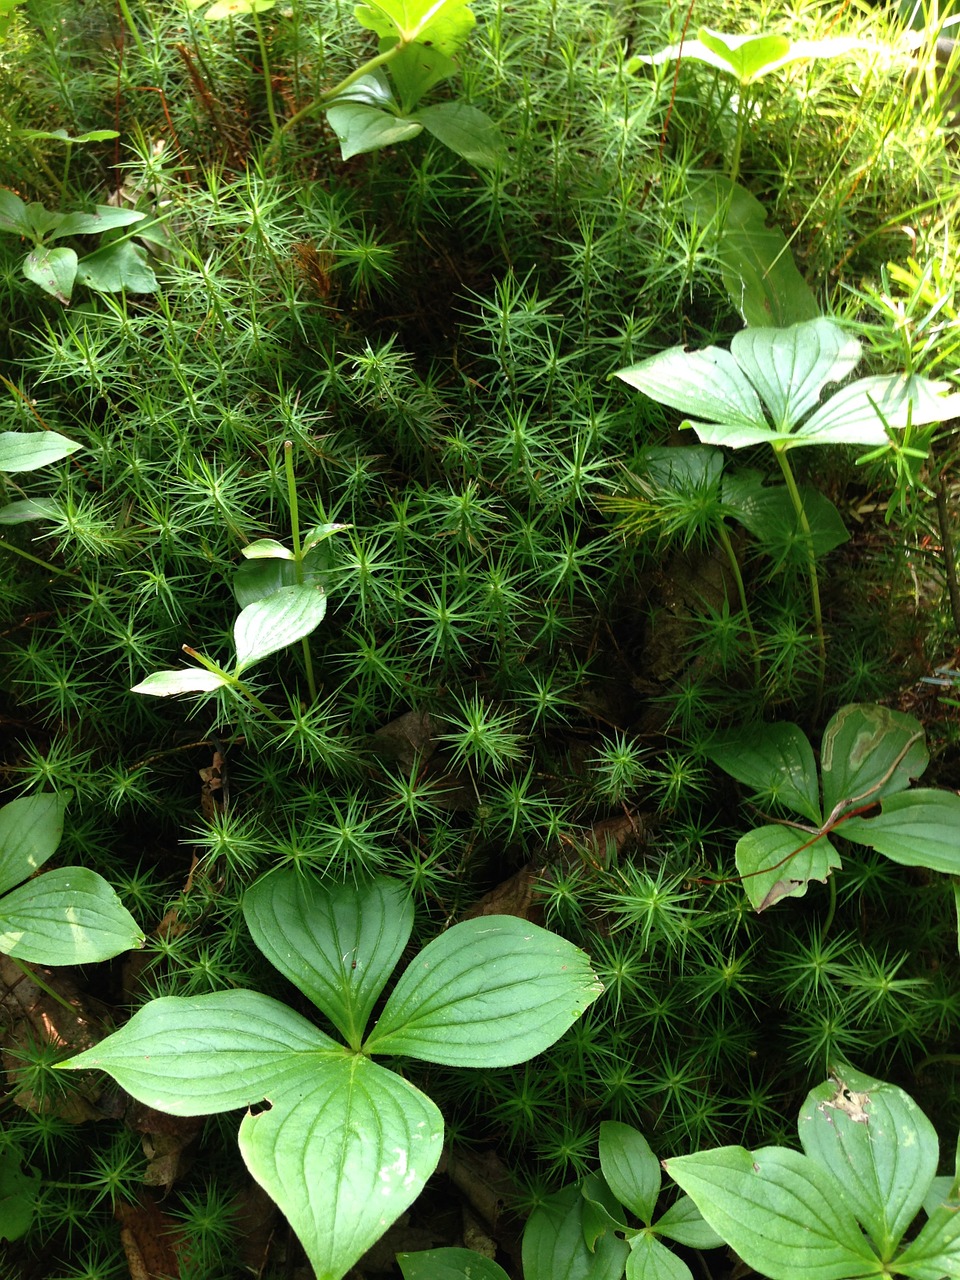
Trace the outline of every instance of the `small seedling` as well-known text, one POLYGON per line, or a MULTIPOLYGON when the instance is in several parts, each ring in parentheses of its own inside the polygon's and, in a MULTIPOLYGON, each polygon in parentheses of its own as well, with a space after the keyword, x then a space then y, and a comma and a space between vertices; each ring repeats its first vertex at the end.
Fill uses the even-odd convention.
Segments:
MULTIPOLYGON (((707 1249, 722 1246, 723 1240, 704 1220, 690 1196, 683 1196, 658 1216, 656 1210, 661 1188, 661 1167, 643 1135, 630 1125, 607 1121, 600 1125, 599 1150, 601 1173, 587 1175, 580 1183, 566 1187, 533 1212, 524 1230, 522 1254, 524 1280, 554 1280, 559 1276, 601 1276, 606 1280, 641 1280, 693 1280, 689 1268, 661 1242, 661 1237, 692 1248, 707 1249), (624 1209, 640 1221, 641 1226, 630 1226, 624 1209)), ((506 1273, 496 1264, 467 1249, 439 1249, 397 1257, 405 1280, 507 1280, 506 1273)))
POLYGON ((820 755, 822 802, 813 750, 804 733, 794 724, 780 723, 756 726, 715 737, 705 752, 722 769, 751 789, 757 804, 780 806, 807 819, 783 818, 748 831, 736 844, 736 862, 748 896, 756 910, 763 910, 785 896, 803 896, 810 880, 826 881, 832 869, 841 866, 839 854, 829 837, 834 832, 851 841, 874 849, 902 865, 917 866, 952 875, 960 874, 960 795, 946 791, 907 788, 923 773, 929 761, 922 724, 909 715, 871 704, 852 704, 839 710, 824 730, 820 755))
POLYGON ((75 282, 102 292, 152 293, 158 289, 157 279, 147 260, 145 250, 130 241, 131 232, 82 257, 73 248, 53 243, 68 237, 96 235, 142 222, 148 215, 135 210, 98 205, 93 212, 52 212, 37 202, 26 204, 10 190, 0 187, 0 231, 19 236, 32 242, 34 247, 23 260, 22 269, 26 278, 65 305, 70 303, 75 282))

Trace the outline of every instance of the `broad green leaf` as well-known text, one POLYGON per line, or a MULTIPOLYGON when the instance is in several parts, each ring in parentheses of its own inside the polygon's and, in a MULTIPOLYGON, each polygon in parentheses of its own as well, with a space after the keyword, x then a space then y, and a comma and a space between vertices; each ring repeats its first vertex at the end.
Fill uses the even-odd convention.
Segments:
POLYGON ((100 875, 86 868, 66 867, 49 871, 29 881, 0 899, 0 952, 24 961, 45 965, 64 966, 100 962, 143 945, 144 934, 112 888, 100 875))
POLYGON ((78 235, 97 234, 115 228, 129 225, 141 221, 147 217, 146 213, 130 209, 116 208, 109 206, 97 206, 94 212, 74 212, 66 215, 49 238, 54 239, 70 235, 78 235))
POLYGON ((27 217, 26 204, 9 189, 0 187, 0 231, 4 231, 21 236, 32 236, 32 227, 27 217))
POLYGON ((369 0, 354 7, 354 16, 359 23, 382 37, 406 43, 417 41, 434 47, 444 54, 451 55, 465 42, 475 23, 475 17, 469 8, 466 0, 369 0))
POLYGON ((785 1148, 767 1148, 751 1152, 735 1145, 664 1161, 667 1172, 695 1202, 706 1220, 747 1264, 771 1280, 845 1280, 849 1277, 879 1276, 883 1270, 842 1197, 836 1179, 806 1156, 785 1148))
POLYGON ((503 141, 496 123, 480 110, 461 102, 447 102, 418 109, 412 117, 442 143, 471 164, 492 167, 504 158, 503 141))
POLYGON ((65 247, 49 248, 44 246, 36 249, 25 256, 22 265, 23 274, 26 278, 65 305, 70 302, 73 286, 78 273, 78 257, 74 250, 65 247))
POLYGON ((346 103, 355 103, 372 107, 395 108, 396 102, 390 83, 383 68, 377 68, 373 71, 360 77, 334 99, 331 105, 335 106, 346 103))
POLYGON ((802 486, 799 490, 810 529, 809 540, 803 531, 786 487, 764 485, 761 474, 749 468, 723 477, 722 500, 737 520, 746 527, 778 565, 802 555, 805 564, 808 545, 812 543, 815 557, 822 557, 847 540, 849 535, 837 509, 829 499, 817 489, 802 486))
POLYGON ((58 211, 49 210, 43 205, 38 202, 30 202, 25 207, 25 218, 28 225, 31 238, 37 241, 44 239, 63 221, 66 215, 58 211))
POLYGON ((295 560, 294 552, 275 539, 260 539, 242 548, 242 553, 245 558, 250 559, 277 558, 287 560, 295 560))
POLYGON ((582 1214, 583 1238, 591 1253, 595 1252, 598 1239, 606 1233, 612 1231, 622 1230, 627 1226, 626 1217, 622 1206, 602 1175, 594 1173, 585 1175, 581 1181, 580 1187, 583 1203, 582 1214))
POLYGON ((271 595, 284 588, 297 586, 296 566, 294 562, 274 557, 262 560, 257 558, 246 561, 238 567, 233 580, 234 593, 242 609, 255 602, 271 595))
POLYGON ((960 415, 960 394, 946 395, 949 384, 916 377, 878 377, 860 379, 836 392, 791 436, 791 445, 828 444, 883 445, 888 442, 886 427, 903 428, 911 423, 915 426, 943 421, 960 415))
MULTIPOLYGON (((301 536, 301 547, 303 552, 308 552, 338 532, 350 529, 352 525, 344 523, 323 523, 315 526, 301 536)), ((305 559, 305 564, 309 563, 305 559)))
POLYGON ((784 328, 755 328, 743 330, 733 336, 730 348, 735 360, 760 395, 770 414, 774 426, 778 432, 789 432, 818 404, 822 391, 828 383, 841 381, 853 372, 860 360, 861 350, 859 342, 845 334, 838 324, 825 318, 818 318, 784 328))
POLYGON ((494 1261, 470 1249, 456 1248, 438 1248, 415 1253, 397 1253, 397 1262, 404 1280, 510 1280, 506 1272, 494 1261))
POLYGON ((62 837, 64 814, 71 793, 61 794, 47 792, 12 800, 0 809, 0 895, 34 874, 55 852, 62 837))
POLYGON ((743 881, 744 890, 756 910, 761 912, 786 896, 801 897, 805 895, 808 882, 814 880, 825 882, 830 870, 842 864, 834 847, 825 836, 816 836, 782 825, 766 825, 749 831, 737 841, 736 864, 743 881))
POLYGON ((896 1260, 896 1274, 908 1277, 912 1280, 942 1280, 960 1275, 960 1197, 946 1197, 933 1211, 917 1236, 896 1260))
POLYGON ((355 155, 376 150, 408 140, 418 135, 424 127, 415 120, 398 117, 373 107, 355 103, 346 102, 329 107, 326 114, 330 124, 340 143, 342 160, 346 160, 355 155))
POLYGON ((407 967, 387 1001, 384 1011, 364 1047, 365 1053, 400 1054, 447 1065, 486 1067, 515 1065, 550 1047, 601 993, 602 986, 591 971, 588 957, 570 942, 515 916, 485 916, 456 924, 429 943, 407 967))
POLYGON ((610 1232, 597 1239, 595 1252, 591 1252, 584 1241, 583 1226, 584 1203, 577 1186, 573 1185, 550 1197, 546 1203, 534 1210, 527 1222, 522 1238, 522 1261, 524 1280, 621 1280, 629 1251, 627 1243, 610 1232))
POLYGON ((246 668, 306 637, 319 625, 326 613, 326 595, 320 586, 303 584, 285 587, 245 607, 235 621, 233 631, 237 655, 237 675, 246 668))
POLYGON ((703 1218, 695 1203, 688 1195, 682 1195, 653 1225, 655 1232, 685 1246, 698 1249, 709 1249, 721 1247, 724 1242, 722 1238, 703 1218))
POLYGON ((621 1203, 648 1226, 652 1221, 661 1187, 661 1174, 659 1162, 642 1134, 630 1125, 612 1121, 601 1122, 599 1137, 599 1155, 601 1167, 606 1182, 621 1203))
POLYGON ((761 806, 776 804, 800 813, 818 826, 822 823, 816 765, 811 744, 798 726, 788 722, 777 722, 770 724, 758 724, 714 736, 704 748, 704 755, 748 788, 761 806))
POLYGON ((842 1073, 809 1093, 799 1115, 799 1135, 805 1153, 836 1177, 843 1201, 869 1234, 879 1254, 889 1258, 919 1210, 938 1168, 939 1146, 935 1129, 916 1104, 904 1091, 845 1067, 842 1073))
POLYGON ((438 1163, 442 1147, 443 1119, 435 1104, 405 1079, 362 1056, 350 1054, 312 1067, 303 1062, 298 1082, 268 1092, 273 1108, 244 1118, 239 1135, 241 1153, 251 1174, 276 1202, 300 1240, 319 1280, 340 1280, 418 1196, 438 1163))
POLYGON ((21 499, 8 504, 0 509, 0 524, 14 525, 37 519, 45 519, 58 518, 60 514, 60 509, 54 501, 47 499, 21 499))
POLYGON ((929 761, 923 728, 913 717, 876 704, 846 705, 832 717, 823 734, 821 749, 821 764, 824 813, 828 816, 836 810, 879 801, 883 797, 905 790, 912 780, 921 777, 929 761))
POLYGON ((30 432, 9 431, 0 433, 0 472, 14 473, 32 471, 57 462, 84 447, 80 444, 68 439, 54 431, 30 432))
POLYGON ((276 557, 248 559, 238 566, 233 579, 234 594, 241 609, 282 589, 299 585, 323 587, 324 583, 322 572, 329 564, 329 556, 325 548, 317 549, 315 545, 313 550, 307 552, 302 561, 303 581, 298 584, 295 560, 276 557))
POLYGON ((837 830, 846 838, 872 848, 901 865, 921 867, 956 876, 960 875, 960 794, 930 789, 917 789, 890 796, 883 800, 880 815, 870 819, 855 817, 843 823, 837 830))
POLYGON ((934 1178, 924 1198, 923 1205, 923 1211, 930 1218, 943 1203, 949 1199, 954 1180, 950 1175, 942 1175, 934 1178))
POLYGON ((161 697, 169 697, 184 693, 209 693, 230 683, 227 676, 201 668, 185 668, 176 670, 166 670, 150 674, 137 685, 132 687, 130 691, 138 694, 161 697))
POLYGON ((72 1070, 103 1070, 140 1102, 173 1115, 190 1116, 214 1114, 282 1097, 285 1092, 302 1088, 305 1075, 319 1074, 324 1067, 345 1061, 348 1051, 287 1006, 262 994, 242 989, 189 997, 161 997, 141 1007, 128 1022, 97 1045, 57 1066, 72 1070))
POLYGON ((748 326, 787 326, 817 317, 821 314, 815 296, 799 272, 786 238, 778 227, 767 225, 767 209, 742 186, 715 173, 702 180, 694 180, 689 184, 684 206, 700 226, 715 228, 715 251, 727 293, 748 326))
MULTIPOLYGON (((206 11, 202 16, 209 21, 215 21, 268 11, 275 6, 278 0, 217 0, 206 11)), ((188 0, 188 7, 192 9, 202 8, 208 0, 188 0)))
POLYGON ((699 41, 707 52, 713 54, 740 83, 745 85, 783 64, 792 49, 789 37, 777 34, 763 35, 725 35, 702 26, 697 33, 699 41))
POLYGON ((40 1172, 24 1170, 12 1144, 0 1153, 0 1240, 15 1241, 26 1235, 32 1225, 42 1181, 40 1172))
MULTIPOLYGON (((774 433, 766 426, 762 406, 756 392, 728 351, 713 346, 699 351, 689 351, 676 347, 659 353, 635 365, 619 371, 616 376, 655 400, 680 411, 715 422, 719 434, 732 433, 732 438, 748 443, 765 442, 774 433)), ((701 432, 704 423, 698 422, 693 424, 702 441, 709 443, 701 432)), ((730 443, 724 437, 715 443, 730 443)))
POLYGON ((630 66, 635 69, 634 64, 658 65, 664 63, 674 64, 679 58, 702 62, 716 69, 736 76, 740 83, 746 85, 793 61, 813 59, 826 59, 845 55, 858 48, 870 47, 867 41, 850 37, 838 37, 815 40, 791 40, 784 35, 757 34, 735 35, 716 32, 704 27, 699 30, 697 39, 684 41, 682 45, 669 46, 656 54, 632 59, 630 66))
POLYGON ((108 129, 92 130, 78 136, 70 136, 65 129, 48 130, 32 129, 16 129, 16 136, 34 139, 44 139, 63 142, 73 145, 99 142, 114 139, 120 136, 118 130, 108 129))
POLYGON ((81 259, 78 264, 77 277, 79 282, 99 292, 117 292, 125 290, 135 293, 154 293, 159 286, 144 249, 128 240, 122 240, 105 246, 81 259))
POLYGON ((633 1237, 629 1242, 630 1251, 625 1268, 625 1280, 693 1280, 692 1273, 685 1263, 652 1235, 643 1233, 633 1237))
POLYGON ((722 451, 708 446, 692 445, 681 447, 648 447, 641 450, 631 465, 631 470, 645 474, 660 488, 668 488, 680 491, 709 491, 721 481, 724 462, 722 451))
POLYGON ((329 887, 291 868, 279 868, 258 880, 243 896, 243 913, 253 940, 266 957, 333 1022, 351 1047, 359 1048, 372 1009, 401 956, 413 929, 412 899, 400 883, 382 876, 358 889, 351 885, 329 887))
POLYGON ((437 48, 420 43, 405 45, 393 58, 388 66, 404 111, 413 111, 421 99, 430 89, 454 76, 457 70, 456 63, 437 48))

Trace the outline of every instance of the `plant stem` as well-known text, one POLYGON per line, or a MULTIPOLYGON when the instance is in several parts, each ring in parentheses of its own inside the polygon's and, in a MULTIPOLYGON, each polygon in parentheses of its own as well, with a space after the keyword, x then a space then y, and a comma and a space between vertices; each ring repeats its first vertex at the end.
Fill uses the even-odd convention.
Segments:
POLYGON ((73 577, 72 572, 58 567, 4 540, 0 539, 0 548, 14 553, 41 567, 50 572, 67 577, 73 577))
POLYGON ((127 0, 118 0, 119 6, 124 18, 124 20, 138 48, 140 55, 145 62, 147 62, 147 52, 129 7, 127 0))
MULTIPOLYGON (((284 442, 284 464, 287 483, 291 526, 291 538, 294 555, 294 561, 298 585, 304 582, 303 556, 300 539, 298 498, 292 457, 293 443, 289 440, 284 442)), ((311 701, 317 702, 318 692, 309 644, 308 637, 303 637, 301 643, 304 656, 306 674, 311 701)))
POLYGON ((806 545, 811 602, 818 645, 818 675, 814 719, 819 713, 824 691, 826 664, 826 654, 819 584, 812 534, 801 496, 783 446, 773 445, 774 450, 793 504, 806 545))
POLYGON ((263 32, 263 28, 255 5, 251 10, 260 50, 266 97, 267 108, 272 130, 272 145, 280 140, 281 132, 276 113, 269 59, 263 32))
POLYGON ((406 47, 406 42, 401 41, 383 53, 370 59, 352 72, 331 89, 322 94, 298 111, 283 124, 264 154, 264 160, 268 159, 281 139, 301 121, 325 106, 351 86, 360 78, 392 60, 402 48, 406 47))
POLYGON ((729 179, 734 185, 738 179, 743 141, 747 115, 747 105, 745 101, 746 86, 741 84, 737 99, 736 128, 734 150, 730 166, 729 179))
POLYGON ((236 677, 231 677, 231 684, 249 700, 262 714, 275 723, 279 724, 283 723, 282 718, 274 712, 255 695, 249 687, 236 677))
POLYGON ((747 630, 752 644, 755 677, 758 687, 761 680, 761 658, 759 645, 748 604, 744 584, 737 557, 724 521, 721 519, 717 526, 719 540, 727 556, 735 582, 747 630))
POLYGON ((16 957, 7 953, 9 958, 24 974, 27 978, 70 1013, 76 1015, 78 1010, 40 977, 38 973, 16 957))

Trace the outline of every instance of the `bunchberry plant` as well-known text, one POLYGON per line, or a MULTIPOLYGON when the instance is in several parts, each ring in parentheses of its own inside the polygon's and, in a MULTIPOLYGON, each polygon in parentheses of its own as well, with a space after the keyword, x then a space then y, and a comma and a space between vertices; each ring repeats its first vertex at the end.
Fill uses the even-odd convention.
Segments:
POLYGON ((730 180, 735 183, 739 174, 745 128, 751 117, 751 89, 754 84, 777 69, 799 60, 826 59, 842 56, 863 45, 861 40, 850 37, 833 37, 814 40, 795 40, 783 34, 726 34, 702 26, 694 38, 666 48, 653 55, 638 56, 630 61, 633 69, 643 65, 674 65, 687 60, 703 63, 733 78, 738 86, 735 99, 736 133, 729 169, 730 180))
POLYGON ((855 1277, 911 1277, 915 1280, 938 1280, 956 1274, 960 1259, 960 1158, 951 1174, 938 1178, 939 1142, 932 1124, 905 1091, 844 1066, 836 1068, 830 1080, 811 1091, 801 1109, 798 1128, 803 1152, 780 1146, 751 1150, 731 1146, 665 1160, 664 1168, 692 1199, 706 1221, 748 1266, 772 1280, 851 1280, 855 1277), (926 1220, 908 1242, 904 1239, 922 1207, 926 1220))
POLYGON ((0 1153, 0 1240, 16 1241, 28 1232, 34 1218, 34 1209, 40 1181, 40 1174, 27 1166, 22 1154, 12 1147, 5 1146, 0 1153))
MULTIPOLYGON (((267 107, 273 131, 272 151, 291 128, 322 109, 339 140, 342 159, 389 147, 416 137, 425 130, 471 164, 495 166, 503 159, 502 143, 495 123, 480 110, 462 101, 420 105, 425 93, 452 78, 458 69, 451 56, 467 40, 476 20, 466 0, 441 0, 433 5, 423 0, 413 4, 389 0, 357 5, 353 13, 360 25, 379 36, 379 52, 280 125, 275 105, 267 53, 259 13, 273 8, 276 0, 220 0, 204 12, 208 20, 247 14, 253 18, 262 57, 267 107)), ((202 8, 209 0, 191 0, 191 8, 202 8)))
MULTIPOLYGON (((724 1240, 706 1223, 690 1196, 683 1196, 658 1215, 657 1204, 661 1189, 661 1166, 643 1135, 631 1125, 607 1121, 600 1125, 599 1142, 600 1173, 589 1173, 578 1183, 564 1188, 531 1214, 523 1235, 522 1255, 524 1280, 553 1280, 557 1276, 594 1275, 610 1280, 692 1280, 692 1272, 660 1239, 666 1239, 701 1250, 721 1246, 724 1240), (640 1221, 640 1226, 629 1225, 627 1213, 640 1221)), ((468 1250, 440 1249, 397 1257, 405 1280, 428 1280, 428 1276, 454 1280, 506 1280, 506 1273, 497 1265, 468 1250)))
POLYGON ((745 329, 733 337, 729 351, 712 346, 698 352, 676 347, 618 372, 617 376, 654 400, 690 415, 681 425, 692 428, 703 443, 737 449, 769 443, 782 473, 796 520, 796 534, 805 544, 812 616, 819 651, 818 702, 822 695, 827 663, 816 550, 810 518, 787 455, 794 448, 833 444, 885 449, 898 439, 894 433, 909 426, 942 421, 955 415, 960 403, 948 384, 914 376, 874 376, 849 382, 823 403, 819 403, 826 385, 846 380, 860 362, 861 346, 833 321, 822 318, 782 328, 745 329))
POLYGON ((319 567, 318 546, 347 525, 323 523, 300 535, 298 498, 292 464, 292 444, 285 441, 284 454, 291 522, 291 548, 272 538, 257 539, 242 548, 246 563, 237 570, 233 589, 242 608, 232 628, 237 661, 230 671, 185 644, 182 649, 200 663, 201 667, 155 672, 133 687, 132 692, 164 698, 187 692, 208 693, 222 688, 245 698, 272 721, 279 719, 240 678, 244 670, 299 640, 303 647, 305 668, 312 702, 317 700, 317 687, 307 638, 325 617, 327 599, 319 567))
POLYGON ((782 722, 756 726, 717 735, 704 749, 709 758, 751 790, 752 798, 759 806, 786 810, 791 814, 750 830, 737 841, 736 860, 747 896, 758 911, 787 896, 803 896, 810 880, 825 881, 841 861, 829 835, 833 833, 874 850, 903 865, 923 867, 950 875, 960 874, 960 795, 949 791, 910 787, 911 782, 922 775, 929 761, 923 727, 914 717, 874 704, 850 704, 836 713, 824 730, 820 754, 820 782, 812 746, 797 725, 782 722))
MULTIPOLYGON (((10 190, 0 187, 0 231, 29 240, 35 245, 23 260, 22 271, 26 278, 65 305, 71 301, 74 285, 78 282, 96 291, 150 293, 158 288, 157 280, 143 248, 132 243, 131 236, 141 234, 142 230, 130 232, 81 257, 74 248, 54 243, 69 237, 98 235, 142 222, 149 215, 133 209, 98 206, 91 212, 72 212, 50 211, 36 201, 26 204, 10 190)), ((67 141, 102 140, 103 133, 71 139, 67 141)), ((105 136, 116 136, 111 130, 105 136)))
POLYGON ((494 1067, 520 1063, 552 1045, 599 995, 601 989, 584 954, 572 944, 514 916, 486 916, 456 924, 427 945, 400 976, 372 1030, 368 1019, 413 929, 413 903, 401 884, 383 877, 360 888, 325 888, 312 875, 282 867, 258 881, 244 896, 243 912, 252 937, 263 954, 329 1019, 343 1040, 338 1042, 285 1005, 250 990, 229 990, 192 998, 168 997, 147 1004, 122 1028, 93 1048, 60 1065, 69 1069, 100 1068, 147 1105, 178 1115, 204 1115, 267 1102, 267 1109, 246 1115, 240 1126, 240 1150, 252 1175, 276 1201, 296 1230, 320 1280, 339 1280, 418 1195, 440 1158, 444 1119, 434 1103, 404 1078, 373 1061, 376 1055, 398 1055, 461 1067, 494 1067))
POLYGON ((18 960, 47 965, 73 965, 102 961, 142 945, 145 935, 104 878, 86 867, 59 867, 36 878, 35 873, 56 852, 63 830, 63 816, 69 796, 46 793, 16 799, 0 808, 0 918, 0 951, 18 960))

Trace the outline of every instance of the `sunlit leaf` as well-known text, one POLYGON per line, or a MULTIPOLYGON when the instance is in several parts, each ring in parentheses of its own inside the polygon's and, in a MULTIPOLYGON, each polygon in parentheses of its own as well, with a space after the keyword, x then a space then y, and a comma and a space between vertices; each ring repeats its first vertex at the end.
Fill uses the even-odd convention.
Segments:
POLYGON ((237 654, 237 673, 273 653, 281 650, 309 635, 324 618, 326 610, 326 595, 320 586, 299 584, 281 589, 243 609, 235 621, 233 631, 237 654))
POLYGON ((131 688, 131 692, 158 697, 167 697, 185 693, 209 693, 229 683, 227 676, 201 668, 184 668, 153 673, 137 685, 131 688))
POLYGON ((144 934, 107 881, 90 869, 81 867, 62 867, 44 873, 0 898, 0 951, 21 960, 45 965, 66 966, 100 962, 141 946, 144 934))

